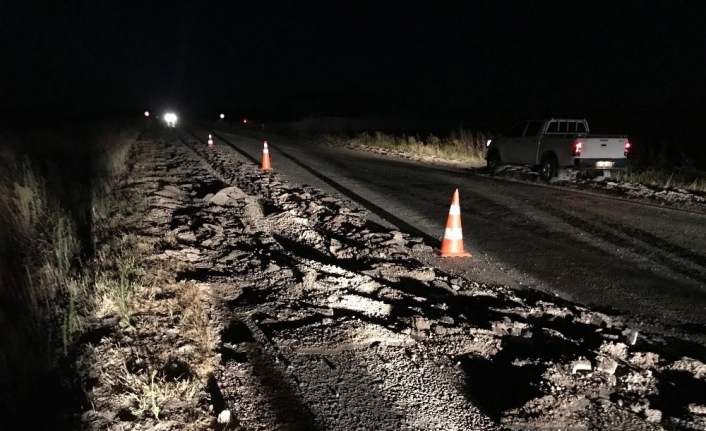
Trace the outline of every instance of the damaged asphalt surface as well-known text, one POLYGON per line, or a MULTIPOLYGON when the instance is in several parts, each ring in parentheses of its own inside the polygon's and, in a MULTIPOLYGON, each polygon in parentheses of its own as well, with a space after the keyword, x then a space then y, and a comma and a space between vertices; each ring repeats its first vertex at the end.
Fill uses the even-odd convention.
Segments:
MULTIPOLYGON (((590 306, 636 314, 676 325, 688 324, 699 329, 698 336, 706 334, 706 231, 706 210, 686 211, 659 205, 644 205, 639 202, 497 179, 474 174, 474 170, 419 162, 339 147, 324 146, 302 140, 294 142, 257 133, 260 138, 269 138, 274 167, 290 181, 312 185, 326 191, 348 197, 398 228, 424 236, 427 241, 438 244, 453 189, 460 190, 465 245, 475 255, 472 259, 450 264, 438 262, 447 269, 457 271, 477 280, 538 289, 590 306)), ((252 132, 227 133, 216 129, 216 145, 232 144, 241 152, 259 160, 262 143, 252 132)), ((194 129, 200 137, 206 129, 194 129)))
MULTIPOLYGON (((117 405, 121 388, 98 382, 91 390, 103 398, 85 418, 89 429, 377 430, 605 429, 704 429, 706 422, 706 352, 700 344, 668 335, 670 329, 638 330, 620 316, 603 313, 533 290, 519 290, 430 265, 434 254, 423 238, 369 222, 365 211, 318 189, 286 182, 277 172, 263 172, 225 144, 209 148, 191 135, 175 133, 141 139, 134 155, 137 177, 130 186, 144 193, 150 209, 135 234, 163 239, 143 265, 147 271, 159 261, 176 267, 176 283, 196 285, 208 304, 206 332, 215 334, 210 350, 193 349, 186 334, 164 327, 142 340, 179 367, 174 379, 197 380, 199 389, 186 404, 162 409, 159 418, 120 413, 135 406, 117 405), (208 375, 199 375, 192 365, 210 357, 214 365, 208 375)), ((103 338, 94 349, 99 352, 140 342, 139 336, 114 333, 103 338)), ((161 294, 154 296, 155 305, 169 297, 169 286, 159 287, 161 294)), ((128 373, 144 373, 144 367, 128 367, 128 373)))

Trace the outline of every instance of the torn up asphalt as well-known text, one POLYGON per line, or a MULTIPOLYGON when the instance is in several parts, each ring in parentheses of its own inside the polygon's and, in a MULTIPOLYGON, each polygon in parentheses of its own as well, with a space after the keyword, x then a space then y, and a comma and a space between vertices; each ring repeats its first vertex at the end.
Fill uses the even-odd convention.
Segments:
MULTIPOLYGON (((200 417, 206 429, 279 430, 348 430, 611 429, 706 429, 706 349, 696 343, 632 330, 620 316, 609 315, 529 290, 519 291, 451 275, 418 260, 412 255, 433 252, 421 239, 368 222, 364 211, 348 207, 344 201, 310 187, 290 185, 275 174, 238 161, 227 148, 209 148, 191 137, 162 136, 139 141, 135 157, 143 176, 133 187, 146 187, 150 208, 139 234, 164 238, 144 266, 170 261, 178 270, 176 282, 195 284, 208 300, 208 328, 215 336, 210 352, 188 349, 189 338, 182 334, 151 338, 152 347, 186 370, 200 388, 186 407, 156 418, 118 414, 122 407, 108 401, 96 406, 89 418, 88 429, 186 429, 200 417), (213 366, 205 376, 190 368, 190 364, 205 360, 196 356, 210 355, 213 366)), ((139 342, 115 332, 101 341, 105 348, 139 342)), ((92 391, 115 391, 118 399, 120 389, 98 384, 92 391)))

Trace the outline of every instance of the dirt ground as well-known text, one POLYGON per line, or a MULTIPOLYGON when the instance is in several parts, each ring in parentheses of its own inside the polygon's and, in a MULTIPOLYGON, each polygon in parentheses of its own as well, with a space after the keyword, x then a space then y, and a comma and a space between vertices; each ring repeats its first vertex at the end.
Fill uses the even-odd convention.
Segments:
POLYGON ((97 317, 101 323, 86 339, 81 355, 83 375, 92 409, 82 415, 89 430, 175 430, 179 429, 286 430, 325 430, 664 429, 706 429, 706 348, 677 338, 634 331, 621 319, 529 290, 518 291, 451 275, 421 262, 413 254, 434 252, 421 239, 368 222, 366 213, 316 189, 288 184, 275 174, 241 161, 226 147, 209 148, 192 138, 176 133, 144 136, 136 145, 132 175, 122 189, 147 204, 141 217, 115 216, 140 251, 137 264, 144 275, 124 319, 109 311, 97 317))

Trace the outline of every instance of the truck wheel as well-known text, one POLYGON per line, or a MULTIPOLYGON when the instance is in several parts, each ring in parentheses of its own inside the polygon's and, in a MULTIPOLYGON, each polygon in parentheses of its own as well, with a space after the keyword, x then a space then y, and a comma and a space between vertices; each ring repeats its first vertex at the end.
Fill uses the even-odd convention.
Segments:
POLYGON ((502 162, 498 151, 493 151, 489 153, 486 159, 487 167, 488 172, 492 174, 496 172, 499 167, 501 166, 502 162))
POLYGON ((540 164, 539 175, 540 173, 540 179, 546 182, 550 181, 556 176, 558 164, 555 155, 546 155, 542 160, 540 164))

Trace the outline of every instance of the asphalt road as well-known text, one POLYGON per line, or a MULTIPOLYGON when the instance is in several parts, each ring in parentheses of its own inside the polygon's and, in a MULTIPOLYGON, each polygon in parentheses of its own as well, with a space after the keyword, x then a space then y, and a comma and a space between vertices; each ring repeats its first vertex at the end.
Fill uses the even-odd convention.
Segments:
MULTIPOLYGON (((572 191, 507 181, 475 175, 470 171, 383 157, 353 150, 285 140, 269 136, 270 152, 274 169, 293 182, 311 185, 333 193, 341 194, 376 213, 374 220, 388 223, 437 243, 442 234, 452 194, 456 187, 460 192, 465 245, 474 258, 457 260, 439 259, 436 263, 445 268, 463 272, 479 281, 537 288, 586 305, 651 316, 669 324, 706 324, 706 215, 577 193, 572 191)), ((214 129, 215 145, 232 146, 234 156, 251 161, 260 161, 263 141, 250 133, 235 134, 214 129)), ((196 129, 197 136, 206 132, 196 129)))

